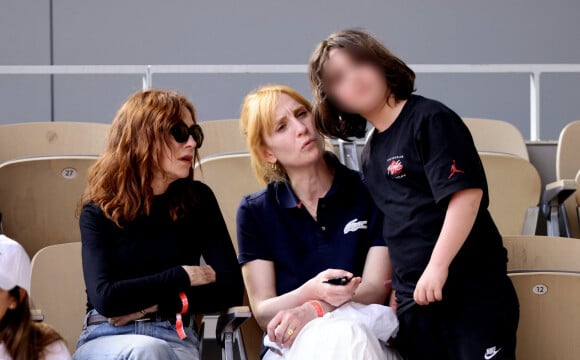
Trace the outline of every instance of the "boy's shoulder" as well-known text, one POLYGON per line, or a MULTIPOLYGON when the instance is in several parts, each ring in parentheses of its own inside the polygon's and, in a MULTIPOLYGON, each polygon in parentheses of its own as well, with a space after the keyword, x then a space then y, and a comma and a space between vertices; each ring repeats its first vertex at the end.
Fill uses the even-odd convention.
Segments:
POLYGON ((417 118, 429 118, 434 117, 438 115, 451 115, 455 117, 459 117, 454 111, 440 101, 432 99, 419 95, 412 95, 409 101, 412 108, 410 113, 416 115, 421 115, 417 118))

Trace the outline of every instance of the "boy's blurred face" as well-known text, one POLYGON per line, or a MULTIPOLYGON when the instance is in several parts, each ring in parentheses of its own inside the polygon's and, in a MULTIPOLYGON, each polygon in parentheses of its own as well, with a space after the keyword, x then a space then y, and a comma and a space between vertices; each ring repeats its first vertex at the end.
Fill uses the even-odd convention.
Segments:
POLYGON ((335 49, 330 50, 328 58, 323 68, 323 77, 326 81, 329 95, 339 109, 349 113, 364 115, 374 111, 379 107, 385 104, 388 87, 385 78, 380 69, 370 63, 358 61, 354 59, 343 49, 335 49))

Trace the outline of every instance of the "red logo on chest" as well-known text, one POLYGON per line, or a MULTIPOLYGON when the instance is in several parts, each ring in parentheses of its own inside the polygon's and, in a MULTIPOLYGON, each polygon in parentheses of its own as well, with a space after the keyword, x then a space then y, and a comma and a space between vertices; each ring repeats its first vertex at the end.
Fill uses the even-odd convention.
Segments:
POLYGON ((388 174, 392 176, 395 176, 401 174, 403 171, 403 163, 399 160, 392 160, 388 166, 387 169, 388 174))

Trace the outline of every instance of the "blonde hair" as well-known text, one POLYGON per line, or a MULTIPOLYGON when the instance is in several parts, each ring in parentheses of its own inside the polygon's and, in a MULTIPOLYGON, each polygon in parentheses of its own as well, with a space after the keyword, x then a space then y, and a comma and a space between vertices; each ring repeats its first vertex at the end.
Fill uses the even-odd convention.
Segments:
MULTIPOLYGON (((266 161, 263 156, 263 150, 265 146, 265 135, 271 133, 275 122, 275 111, 281 95, 286 94, 305 107, 307 111, 312 112, 312 106, 308 100, 295 90, 287 86, 281 85, 265 85, 253 91, 247 95, 244 101, 241 112, 241 130, 246 139, 248 147, 250 151, 252 166, 259 181, 265 184, 272 182, 284 182, 288 180, 286 171, 280 163, 272 164, 266 161)), ((316 136, 321 136, 318 132, 316 136)))

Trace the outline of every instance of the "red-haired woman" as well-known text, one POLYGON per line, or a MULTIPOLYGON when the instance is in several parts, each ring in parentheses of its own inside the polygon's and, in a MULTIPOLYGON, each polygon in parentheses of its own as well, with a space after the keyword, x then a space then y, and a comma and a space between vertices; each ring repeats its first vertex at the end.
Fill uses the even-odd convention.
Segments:
POLYGON ((91 171, 86 192, 83 197, 80 219, 83 267, 88 299, 88 313, 73 359, 199 359, 197 334, 187 325, 193 313, 214 312, 242 302, 242 281, 234 250, 216 199, 209 187, 193 179, 192 161, 198 157, 197 149, 202 145, 203 135, 195 120, 194 108, 189 101, 177 93, 151 90, 135 94, 122 105, 113 122, 106 149, 91 171), (202 255, 207 265, 199 265, 202 255))

